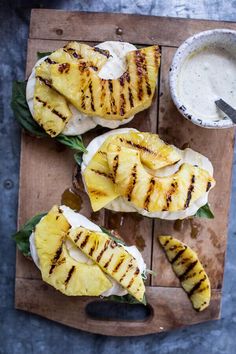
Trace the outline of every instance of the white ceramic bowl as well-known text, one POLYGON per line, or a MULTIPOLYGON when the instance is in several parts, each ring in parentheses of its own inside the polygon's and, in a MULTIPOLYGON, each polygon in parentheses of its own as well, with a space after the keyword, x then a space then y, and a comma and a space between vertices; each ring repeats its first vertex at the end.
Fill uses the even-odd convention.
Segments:
POLYGON ((225 29, 215 29, 212 30, 201 32, 187 39, 177 50, 175 54, 170 68, 169 75, 169 82, 171 95, 174 102, 176 106, 180 112, 184 117, 192 122, 197 125, 207 128, 228 128, 234 126, 231 120, 226 116, 222 119, 212 121, 200 119, 197 115, 190 112, 188 110, 185 106, 179 95, 177 87, 180 72, 183 64, 188 57, 193 53, 204 48, 209 45, 219 46, 220 47, 235 48, 236 51, 236 31, 225 29))

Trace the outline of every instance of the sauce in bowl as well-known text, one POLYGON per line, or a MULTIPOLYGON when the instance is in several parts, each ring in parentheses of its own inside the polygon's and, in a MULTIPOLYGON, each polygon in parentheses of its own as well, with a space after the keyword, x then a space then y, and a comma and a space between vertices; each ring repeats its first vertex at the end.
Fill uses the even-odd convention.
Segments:
POLYGON ((227 49, 211 45, 191 54, 184 62, 180 71, 177 89, 180 98, 188 112, 196 115, 201 119, 212 121, 216 121, 224 118, 224 113, 215 106, 215 100, 221 98, 236 109, 236 53, 227 49))
POLYGON ((231 106, 236 109, 236 31, 225 29, 215 29, 198 33, 185 40, 177 50, 173 58, 169 74, 169 83, 171 96, 176 106, 182 115, 193 123, 206 128, 227 128, 235 126, 232 120, 216 107, 215 101, 221 98, 231 106))

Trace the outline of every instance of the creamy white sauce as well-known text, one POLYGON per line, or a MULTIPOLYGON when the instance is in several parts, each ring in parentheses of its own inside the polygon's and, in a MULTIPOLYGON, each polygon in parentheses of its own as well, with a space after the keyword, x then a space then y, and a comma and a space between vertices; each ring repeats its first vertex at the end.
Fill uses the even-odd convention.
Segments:
MULTIPOLYGON (((61 205, 60 209, 65 217, 72 228, 84 227, 92 231, 102 232, 101 228, 97 225, 82 215, 74 211, 67 206, 61 205)), ((77 261, 88 264, 94 264, 93 260, 88 257, 79 249, 67 238, 66 243, 67 249, 71 257, 77 261)), ((127 252, 131 254, 136 260, 141 274, 146 271, 146 265, 141 254, 138 249, 134 246, 125 246, 121 244, 121 246, 125 248, 127 252)), ((118 282, 108 275, 106 275, 112 283, 112 287, 103 293, 101 295, 106 297, 111 295, 115 295, 122 296, 128 293, 118 282)), ((40 270, 40 263, 37 251, 35 240, 35 233, 33 232, 30 237, 30 247, 31 257, 36 265, 40 270)))
MULTIPOLYGON (((106 205, 105 208, 106 209, 119 212, 137 212, 147 217, 164 219, 171 220, 183 219, 196 214, 197 211, 208 202, 208 196, 209 192, 206 192, 203 196, 192 203, 189 207, 184 210, 175 212, 166 211, 156 212, 149 212, 143 209, 136 207, 133 203, 128 201, 125 197, 118 197, 106 205)), ((208 158, 197 152, 193 150, 188 148, 184 150, 181 150, 172 145, 173 148, 175 148, 181 157, 180 161, 176 164, 162 168, 154 173, 157 176, 162 177, 174 174, 179 168, 183 163, 189 163, 197 166, 208 171, 211 176, 213 176, 213 167, 211 163, 208 158)), ((91 141, 87 147, 87 153, 83 153, 83 159, 81 167, 82 178, 84 185, 86 191, 86 185, 83 176, 84 171, 95 154, 106 140, 108 136, 127 133, 130 131, 137 131, 136 129, 126 128, 121 129, 113 130, 97 137, 91 141)))
POLYGON ((182 66, 179 76, 177 89, 181 101, 188 111, 204 121, 215 121, 224 118, 225 114, 215 106, 215 100, 221 98, 236 109, 236 52, 229 48, 222 48, 211 45, 193 53, 186 59, 182 66))
MULTIPOLYGON (((108 41, 95 46, 101 49, 108 50, 111 55, 98 74, 99 77, 106 79, 114 79, 118 78, 125 72, 126 68, 126 54, 130 51, 138 49, 133 45, 129 43, 112 41, 108 41)), ((72 117, 70 119, 62 132, 65 135, 71 136, 74 135, 82 134, 94 128, 98 125, 112 129, 114 129, 129 122, 133 119, 133 116, 128 118, 121 121, 117 120, 109 120, 96 116, 91 117, 83 113, 76 109, 73 105, 69 104, 69 107, 72 113, 72 117)), ((36 81, 35 72, 35 68, 43 62, 47 57, 47 56, 37 61, 27 82, 26 91, 26 97, 29 108, 33 117, 34 115, 33 100, 34 96, 34 92, 36 81)))

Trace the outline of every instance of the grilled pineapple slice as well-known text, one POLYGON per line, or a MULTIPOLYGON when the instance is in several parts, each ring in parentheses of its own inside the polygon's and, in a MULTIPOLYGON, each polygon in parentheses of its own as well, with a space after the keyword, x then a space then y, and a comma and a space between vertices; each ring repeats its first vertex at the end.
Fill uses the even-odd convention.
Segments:
POLYGON ((178 211, 186 209, 192 203, 198 199, 208 191, 214 184, 214 180, 207 171, 187 163, 183 163, 175 174, 165 177, 156 177, 149 174, 142 165, 140 158, 140 152, 128 148, 110 144, 107 149, 107 159, 110 171, 112 172, 117 191, 135 205, 136 207, 144 209, 150 212, 167 211, 178 211))
POLYGON ((59 94, 47 84, 47 82, 41 79, 37 78, 36 81, 34 96, 34 118, 41 127, 52 137, 54 137, 61 133, 69 119, 71 118, 72 114, 64 97, 59 94))
POLYGON ((163 167, 173 164, 177 162, 181 159, 180 155, 174 147, 168 144, 161 140, 157 134, 142 132, 130 131, 129 133, 117 135, 113 135, 110 139, 107 139, 107 147, 109 143, 114 144, 118 146, 130 148, 136 150, 140 152, 140 158, 143 164, 152 170, 156 170, 163 167))
POLYGON ((119 193, 115 191, 114 179, 112 174, 109 169, 108 162, 107 164, 106 150, 102 147, 93 157, 84 172, 83 175, 86 186, 87 193, 88 193, 93 211, 98 211, 110 202, 119 196, 119 193))
POLYGON ((52 64, 50 67, 50 75, 53 87, 66 98, 79 110, 88 115, 92 115, 99 116, 106 119, 118 120, 122 120, 132 116, 150 106, 155 90, 160 62, 160 55, 158 46, 153 46, 130 52, 126 55, 127 66, 127 70, 120 78, 112 80, 107 80, 99 78, 97 71, 87 65, 86 61, 79 64, 71 63, 67 62, 62 64, 52 64))
POLYGON ((69 254, 65 245, 65 239, 70 226, 66 219, 60 211, 58 207, 54 206, 44 218, 37 224, 35 232, 35 239, 37 251, 39 257, 42 276, 43 280, 57 289, 66 295, 73 296, 87 295, 92 296, 98 296, 113 286, 102 270, 95 264, 89 265, 75 261, 69 254))
MULTIPOLYGON (((77 66, 82 60, 83 66, 86 60, 86 65, 91 67, 95 70, 99 70, 105 63, 110 54, 106 51, 98 50, 85 44, 74 42, 70 42, 66 46, 55 51, 44 61, 36 68, 36 82, 34 94, 34 118, 38 123, 53 138, 63 131, 67 122, 68 122, 72 115, 67 102, 65 98, 52 87, 50 73, 50 65, 57 63, 75 63, 77 66)), ((62 64, 62 66, 66 64, 62 64)))
POLYGON ((111 142, 116 144, 119 146, 126 146, 135 150, 140 151, 140 159, 147 167, 155 170, 162 167, 175 163, 180 159, 180 156, 176 150, 170 145, 164 143, 157 134, 134 132, 109 136, 96 154, 92 158, 84 172, 84 178, 87 191, 89 195, 92 207, 94 211, 98 211, 120 195, 117 191, 114 182, 113 174, 111 172, 107 160, 107 148, 111 142))
POLYGON ((101 232, 96 232, 90 231, 82 227, 71 229, 68 233, 68 238, 83 252, 91 259, 98 264, 101 269, 113 278, 133 296, 139 301, 142 301, 144 296, 145 288, 136 259, 125 250, 123 246, 118 244, 107 235, 101 232))
POLYGON ((209 305, 211 296, 211 291, 210 282, 208 277, 206 273, 195 252, 189 247, 183 243, 176 239, 170 236, 160 236, 159 241, 165 252, 168 259, 172 265, 174 271, 178 277, 180 281, 182 286, 187 293, 191 301, 193 306, 196 311, 201 311, 205 309, 209 305))

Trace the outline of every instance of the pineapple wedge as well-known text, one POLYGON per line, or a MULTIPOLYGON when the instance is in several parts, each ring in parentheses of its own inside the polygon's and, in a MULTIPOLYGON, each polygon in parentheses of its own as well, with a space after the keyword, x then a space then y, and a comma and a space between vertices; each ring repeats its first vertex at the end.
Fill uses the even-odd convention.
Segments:
POLYGON ((120 78, 112 80, 107 80, 99 78, 97 70, 87 65, 86 61, 79 64, 67 62, 62 64, 52 64, 50 67, 50 77, 52 82, 52 86, 67 99, 79 110, 88 115, 101 117, 110 120, 123 120, 134 115, 150 106, 156 88, 157 78, 160 62, 160 54, 158 46, 153 46, 129 52, 126 57, 127 65, 127 70, 120 78))
POLYGON ((113 175, 110 170, 107 160, 107 149, 110 143, 114 143, 120 146, 128 147, 138 151, 140 151, 140 159, 147 167, 155 170, 162 167, 176 163, 180 158, 179 153, 170 145, 164 143, 157 134, 138 132, 131 132, 123 134, 109 136, 101 147, 93 157, 89 163, 83 174, 86 186, 86 189, 90 199, 93 211, 98 211, 120 195, 117 190, 114 181, 113 175))
POLYGON ((163 167, 177 163, 181 159, 180 155, 174 147, 166 143, 159 138, 158 134, 154 134, 145 132, 130 131, 129 133, 117 135, 113 135, 110 139, 107 139, 107 147, 109 143, 117 145, 117 146, 130 148, 136 150, 140 152, 140 158, 143 164, 152 170, 156 170, 163 167))
POLYGON ((66 99, 52 87, 50 73, 50 65, 58 63, 65 65, 62 63, 74 63, 77 65, 82 62, 84 64, 86 60, 86 65, 91 67, 95 70, 99 70, 106 62, 110 54, 106 51, 98 50, 85 44, 74 42, 70 42, 66 46, 55 51, 35 69, 36 77, 36 82, 34 94, 34 118, 38 123, 51 137, 55 137, 62 132, 72 115, 66 99))
POLYGON ((182 286, 188 295, 191 301, 193 306, 196 311, 201 311, 208 307, 210 302, 211 295, 211 291, 210 282, 208 277, 203 267, 198 258, 196 253, 189 247, 185 244, 174 238, 170 236, 159 236, 159 241, 165 252, 167 257, 170 262, 175 273, 179 279, 182 286))
POLYGON ((34 94, 34 118, 41 127, 52 137, 54 137, 61 133, 69 119, 71 118, 72 114, 64 97, 51 88, 50 84, 43 80, 36 77, 36 82, 34 94))
POLYGON ((54 206, 49 212, 37 225, 35 231, 35 239, 37 251, 39 257, 42 276, 43 280, 64 294, 70 296, 80 296, 84 295, 93 296, 98 296, 113 286, 102 270, 95 264, 89 265, 75 261, 69 254, 66 248, 65 243, 66 235, 70 228, 69 224, 57 206, 54 206))
POLYGON ((183 163, 175 174, 164 177, 156 177, 148 173, 143 166, 140 159, 140 152, 135 150, 117 145, 110 144, 107 149, 107 159, 110 171, 112 172, 117 191, 129 201, 133 203, 136 207, 144 209, 150 212, 167 211, 173 212, 183 210, 187 208, 195 201, 205 194, 214 184, 214 180, 207 171, 187 163, 183 163))
POLYGON ((102 145, 100 150, 94 155, 84 172, 83 175, 86 186, 86 190, 89 196, 91 204, 93 211, 98 211, 110 202, 115 199, 120 195, 116 190, 113 176, 109 169, 106 156, 106 152, 102 145))
POLYGON ((123 246, 119 244, 104 233, 98 232, 90 231, 82 227, 70 229, 67 236, 75 245, 98 265, 103 271, 113 278, 133 296, 139 301, 142 301, 144 296, 145 288, 136 259, 129 253, 125 250, 123 246))

